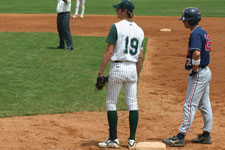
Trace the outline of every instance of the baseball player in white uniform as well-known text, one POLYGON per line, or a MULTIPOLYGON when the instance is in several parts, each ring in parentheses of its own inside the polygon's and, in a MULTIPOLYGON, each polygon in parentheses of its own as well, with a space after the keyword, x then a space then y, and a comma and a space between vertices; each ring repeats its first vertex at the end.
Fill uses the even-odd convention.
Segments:
POLYGON ((79 9, 80 7, 80 3, 81 5, 81 10, 82 8, 80 17, 83 18, 84 17, 85 7, 85 0, 76 0, 76 4, 75 13, 73 17, 73 18, 77 18, 78 16, 79 9))
POLYGON ((107 109, 107 115, 109 126, 109 136, 106 141, 99 143, 99 147, 108 147, 119 148, 119 140, 117 137, 117 123, 118 119, 117 112, 117 102, 118 98, 122 85, 124 86, 126 97, 126 102, 128 107, 129 113, 130 135, 128 139, 128 147, 133 148, 136 146, 135 137, 138 121, 138 113, 137 90, 137 83, 142 63, 143 51, 144 32, 136 23, 132 21, 134 6, 132 2, 127 0, 123 0, 118 4, 113 6, 116 10, 117 14, 117 18, 122 20, 112 25, 106 41, 108 42, 108 46, 104 54, 100 68, 98 76, 103 76, 103 72, 109 61, 111 61, 111 64, 108 78, 107 91, 106 105, 107 109))

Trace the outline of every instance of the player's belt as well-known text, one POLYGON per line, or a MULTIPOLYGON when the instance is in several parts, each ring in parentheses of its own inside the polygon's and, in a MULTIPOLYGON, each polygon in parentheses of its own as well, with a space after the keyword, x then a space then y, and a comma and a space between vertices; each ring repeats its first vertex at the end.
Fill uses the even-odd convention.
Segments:
POLYGON ((67 12, 61 12, 57 14, 59 15, 67 13, 71 13, 69 11, 67 12))
POLYGON ((124 60, 126 61, 121 61, 117 60, 112 62, 117 63, 124 63, 122 62, 127 63, 136 63, 134 62, 124 60))
POLYGON ((122 62, 124 61, 115 61, 113 62, 118 63, 122 62))
POLYGON ((201 69, 202 67, 202 69, 208 66, 209 65, 203 65, 205 66, 200 66, 201 69))

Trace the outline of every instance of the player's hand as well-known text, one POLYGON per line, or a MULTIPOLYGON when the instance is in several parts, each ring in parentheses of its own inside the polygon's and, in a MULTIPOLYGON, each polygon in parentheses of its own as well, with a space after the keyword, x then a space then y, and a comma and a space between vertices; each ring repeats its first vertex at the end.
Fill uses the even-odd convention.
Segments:
POLYGON ((197 74, 198 70, 196 73, 193 69, 190 69, 188 73, 189 76, 193 76, 193 75, 197 74))
POLYGON ((99 72, 98 75, 98 77, 102 77, 103 75, 104 74, 99 72))
POLYGON ((101 73, 99 73, 97 78, 96 81, 96 85, 95 83, 96 89, 101 90, 102 90, 106 83, 107 81, 108 83, 108 77, 103 76, 103 74, 101 73))

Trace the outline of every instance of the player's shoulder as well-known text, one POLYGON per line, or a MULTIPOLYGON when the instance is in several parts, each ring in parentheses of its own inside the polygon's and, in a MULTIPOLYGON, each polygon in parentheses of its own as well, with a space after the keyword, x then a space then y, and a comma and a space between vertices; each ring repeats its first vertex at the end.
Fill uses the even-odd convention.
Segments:
POLYGON ((118 29, 122 28, 121 29, 127 28, 128 26, 132 27, 132 29, 141 34, 143 34, 144 37, 144 32, 142 28, 133 21, 131 20, 122 20, 116 23, 115 24, 116 28, 118 29))
POLYGON ((133 25, 131 26, 134 26, 136 29, 137 30, 141 31, 139 32, 144 32, 142 28, 137 24, 133 21, 129 23, 133 25))
POLYGON ((126 28, 129 24, 129 22, 125 20, 121 20, 121 21, 114 23, 117 28, 126 28))
POLYGON ((135 23, 138 29, 139 28, 143 33, 143 30, 140 26, 135 23))
POLYGON ((120 20, 122 21, 119 21, 115 23, 114 22, 115 26, 126 26, 126 21, 124 20, 120 20))
POLYGON ((200 26, 197 26, 192 32, 192 34, 203 34, 204 33, 205 35, 206 31, 200 26))
POLYGON ((196 27, 196 28, 192 30, 191 37, 191 38, 195 38, 202 37, 205 35, 207 35, 207 32, 201 27, 200 26, 196 27))
POLYGON ((138 30, 141 35, 142 33, 144 37, 144 32, 142 28, 137 24, 134 22, 133 23, 135 27, 136 25, 136 30, 138 30))

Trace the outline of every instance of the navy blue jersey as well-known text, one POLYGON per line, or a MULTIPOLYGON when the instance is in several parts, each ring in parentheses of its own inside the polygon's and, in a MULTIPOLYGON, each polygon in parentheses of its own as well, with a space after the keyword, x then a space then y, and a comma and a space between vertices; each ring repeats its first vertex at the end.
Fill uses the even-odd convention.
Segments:
POLYGON ((185 69, 190 70, 192 67, 192 55, 193 51, 197 50, 201 52, 200 59, 201 59, 199 67, 207 66, 209 64, 210 60, 210 49, 211 43, 210 38, 206 31, 199 26, 198 26, 193 29, 191 34, 189 38, 189 45, 187 54, 186 58, 185 69))

